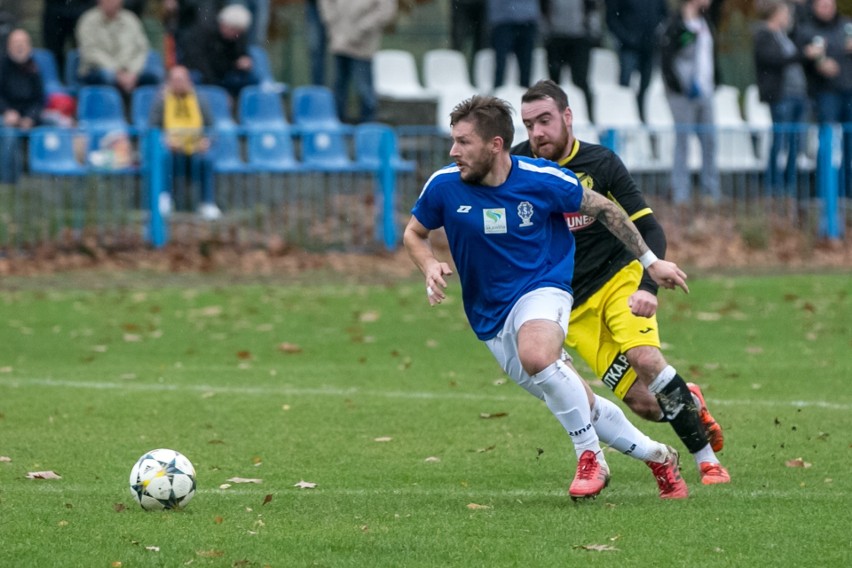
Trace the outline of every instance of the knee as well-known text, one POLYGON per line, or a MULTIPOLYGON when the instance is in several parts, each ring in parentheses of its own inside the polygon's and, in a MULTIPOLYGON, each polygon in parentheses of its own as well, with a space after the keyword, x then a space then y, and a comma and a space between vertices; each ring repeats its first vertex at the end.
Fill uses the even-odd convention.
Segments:
POLYGON ((668 365, 658 348, 650 346, 641 346, 630 349, 626 353, 627 359, 631 366, 635 370, 640 382, 646 383, 652 380, 668 365))

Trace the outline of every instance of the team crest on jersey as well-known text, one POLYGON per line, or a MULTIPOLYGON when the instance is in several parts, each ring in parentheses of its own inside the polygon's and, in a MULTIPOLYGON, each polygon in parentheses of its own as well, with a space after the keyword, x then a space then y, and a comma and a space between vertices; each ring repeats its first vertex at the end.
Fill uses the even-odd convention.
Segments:
POLYGON ((519 227, 528 227, 533 225, 531 219, 534 213, 534 209, 531 203, 527 201, 522 201, 518 206, 517 210, 518 214, 522 221, 519 227))
POLYGON ((483 212, 484 230, 485 234, 503 234, 507 233, 507 225, 505 208, 492 208, 490 209, 484 209, 483 212))
POLYGON ((594 181, 592 177, 588 174, 583 172, 574 172, 583 187, 589 190, 594 190, 594 181))

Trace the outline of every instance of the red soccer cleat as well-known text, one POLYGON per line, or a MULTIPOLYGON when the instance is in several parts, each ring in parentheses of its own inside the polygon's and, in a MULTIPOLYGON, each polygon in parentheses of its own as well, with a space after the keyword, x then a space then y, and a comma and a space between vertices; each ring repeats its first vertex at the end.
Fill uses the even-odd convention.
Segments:
POLYGON ((730 483, 730 476, 727 470, 720 463, 706 462, 701 462, 699 465, 701 483, 706 485, 730 483))
POLYGON ((666 459, 662 462, 653 462, 649 461, 645 462, 653 472, 656 481, 659 488, 659 495, 661 499, 684 499, 688 497, 688 488, 680 473, 678 452, 670 446, 666 446, 667 452, 666 459))
POLYGON ((688 388, 692 394, 698 401, 698 405, 699 418, 705 430, 706 435, 713 451, 718 452, 722 450, 724 445, 724 438, 722 428, 714 419, 708 410, 702 393, 700 388, 697 384, 691 383, 687 383, 688 388))
POLYGON ((594 452, 590 450, 586 450, 581 455, 578 461, 577 471, 569 489, 569 494, 573 501, 583 498, 594 498, 608 485, 610 476, 608 470, 599 463, 594 452))

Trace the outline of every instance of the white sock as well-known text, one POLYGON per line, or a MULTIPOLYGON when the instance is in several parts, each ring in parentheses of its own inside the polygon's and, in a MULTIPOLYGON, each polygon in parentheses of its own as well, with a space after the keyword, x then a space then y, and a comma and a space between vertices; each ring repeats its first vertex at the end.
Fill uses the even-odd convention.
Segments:
POLYGON ((703 448, 694 454, 693 455, 697 464, 700 464, 704 462, 716 463, 720 463, 709 443, 703 448))
POLYGON ((543 390, 545 403, 557 419, 563 426, 571 438, 578 458, 585 451, 590 450, 596 453, 601 466, 606 466, 601 450, 597 434, 591 423, 591 414, 585 389, 582 383, 582 379, 561 361, 557 361, 531 377, 535 384, 543 390))
POLYGON ((668 452, 664 445, 653 440, 644 434, 629 421, 619 406, 607 399, 595 395, 595 404, 592 410, 592 422, 601 441, 624 454, 643 461, 663 462, 668 452))

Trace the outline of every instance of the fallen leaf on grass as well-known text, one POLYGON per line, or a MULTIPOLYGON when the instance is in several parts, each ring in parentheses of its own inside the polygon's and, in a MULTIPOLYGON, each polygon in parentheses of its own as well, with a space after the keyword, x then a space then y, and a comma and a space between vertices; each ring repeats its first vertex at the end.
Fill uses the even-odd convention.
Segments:
POLYGON ((372 441, 383 443, 392 441, 393 438, 388 436, 384 436, 386 437, 380 437, 374 438, 374 440, 372 441))
POLYGON ((126 506, 122 503, 115 503, 113 507, 114 511, 119 513, 124 511, 125 509, 126 511, 126 506))
POLYGON ((236 353, 238 359, 245 360, 247 360, 252 359, 252 355, 250 351, 245 350, 241 350, 236 353))
POLYGON ((240 484, 245 483, 253 483, 258 484, 262 483, 262 479, 254 478, 230 477, 227 481, 240 484))
POLYGON ((786 461, 785 464, 787 467, 794 468, 808 468, 812 467, 812 464, 803 460, 801 457, 786 461))
POLYGON ((160 551, 160 547, 151 545, 153 546, 147 546, 146 545, 145 550, 154 552, 158 552, 160 551))
POLYGON ((479 417, 482 419, 489 419, 500 418, 508 416, 507 412, 488 413, 482 412, 484 413, 480 413, 479 417))
POLYGON ((589 545, 577 545, 573 547, 577 549, 602 552, 603 551, 619 551, 619 549, 615 547, 610 545, 598 544, 593 544, 589 545))
POLYGON ((262 506, 267 504, 267 503, 271 502, 273 498, 273 494, 267 494, 264 498, 262 504, 262 506))
POLYGON ((25 478, 32 479, 61 479, 60 475, 53 471, 40 471, 38 472, 28 472, 25 478))
POLYGON ((434 456, 430 456, 426 458, 425 459, 424 461, 428 463, 436 463, 441 461, 439 457, 434 456))
POLYGON ((7 463, 12 461, 12 459, 10 457, 6 456, 0 456, 0 462, 3 462, 7 463))
POLYGON ((358 318, 360 322, 365 322, 369 323, 378 321, 380 318, 379 312, 375 311, 367 311, 360 314, 358 318))
POLYGON ((298 345, 286 342, 283 342, 278 345, 278 350, 284 353, 294 354, 302 352, 302 348, 298 345))
POLYGON ((231 487, 231 484, 230 484, 224 483, 226 484, 221 484, 219 487, 219 489, 227 489, 231 487))
POLYGON ((214 523, 217 524, 221 524, 224 522, 224 518, 221 516, 218 516, 214 517, 214 523))
POLYGON ((496 447, 496 445, 493 445, 482 448, 480 448, 473 450, 469 450, 472 452, 481 453, 485 453, 494 450, 496 447))
POLYGON ((312 489, 317 487, 317 483, 301 480, 293 486, 302 489, 312 489))
POLYGON ((475 503, 469 503, 468 505, 467 503, 467 508, 471 510, 480 510, 489 509, 492 507, 485 505, 483 505, 475 503))
POLYGON ((115 561, 110 564, 110 567, 113 568, 120 568, 123 566, 122 562, 118 561, 115 561))

